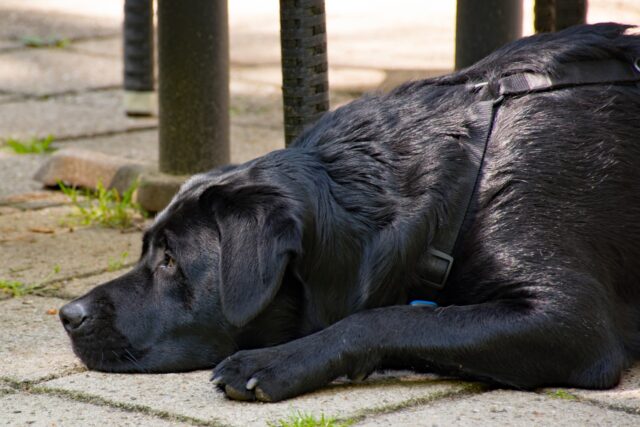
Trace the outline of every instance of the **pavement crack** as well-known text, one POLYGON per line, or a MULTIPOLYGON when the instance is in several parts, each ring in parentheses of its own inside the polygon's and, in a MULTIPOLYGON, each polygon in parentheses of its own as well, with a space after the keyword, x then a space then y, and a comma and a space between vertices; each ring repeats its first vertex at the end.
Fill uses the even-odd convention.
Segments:
POLYGON ((69 281, 96 276, 110 272, 117 272, 126 270, 134 266, 138 261, 131 261, 122 264, 122 266, 116 270, 110 270, 108 267, 94 270, 87 272, 66 277, 52 279, 42 283, 43 289, 36 294, 36 296, 44 296, 65 299, 71 299, 76 298, 76 295, 72 295, 67 293, 59 287, 63 287, 64 283, 69 281))
POLYGON ((75 141, 89 138, 93 138, 109 136, 122 135, 152 130, 156 130, 159 126, 156 124, 148 124, 150 125, 138 126, 134 128, 122 130, 113 130, 99 131, 80 134, 74 135, 60 136, 55 138, 55 142, 75 141))
POLYGON ((92 41, 99 41, 119 38, 121 33, 119 32, 115 32, 113 33, 109 33, 98 35, 77 36, 69 37, 65 37, 64 40, 69 42, 69 47, 44 46, 40 47, 29 46, 24 44, 19 38, 10 38, 10 40, 19 44, 2 48, 0 48, 0 54, 29 51, 42 50, 60 51, 62 52, 69 51, 75 53, 85 53, 83 52, 79 52, 71 48, 74 43, 78 43, 92 41))
POLYGON ((482 393, 489 390, 489 388, 479 383, 464 383, 461 389, 443 391, 431 393, 427 396, 417 397, 398 403, 362 410, 351 416, 337 418, 337 423, 358 423, 368 418, 391 413, 432 403, 446 399, 449 400, 456 400, 482 393))
POLYGON ((631 407, 616 403, 610 403, 601 401, 587 397, 585 397, 572 393, 567 393, 570 398, 562 397, 557 397, 553 394, 546 391, 541 391, 536 393, 553 399, 560 399, 568 402, 588 404, 599 408, 622 412, 633 415, 640 415, 640 407, 636 408, 631 407))
POLYGON ((622 412, 633 415, 640 415, 640 408, 634 408, 618 404, 608 403, 598 401, 593 399, 585 398, 581 398, 579 397, 576 401, 590 404, 603 409, 607 409, 619 412, 622 412))
POLYGON ((181 422, 195 426, 210 427, 228 427, 228 425, 214 420, 205 420, 173 413, 166 411, 158 410, 142 405, 132 404, 112 401, 101 397, 74 391, 67 390, 36 385, 32 385, 21 388, 22 391, 32 394, 49 395, 99 406, 108 407, 121 410, 128 412, 142 414, 154 417, 171 422, 181 422))
POLYGON ((34 380, 21 383, 30 386, 34 386, 45 382, 54 380, 68 376, 85 372, 89 370, 84 366, 76 366, 71 368, 70 368, 57 373, 51 374, 34 380))

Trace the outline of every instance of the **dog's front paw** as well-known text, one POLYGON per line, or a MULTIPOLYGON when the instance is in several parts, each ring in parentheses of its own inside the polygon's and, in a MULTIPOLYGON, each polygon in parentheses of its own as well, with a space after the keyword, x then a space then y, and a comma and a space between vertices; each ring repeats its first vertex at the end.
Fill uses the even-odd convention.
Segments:
POLYGON ((330 367, 335 367, 319 353, 308 352, 290 345, 261 349, 240 351, 227 358, 214 368, 212 380, 229 398, 237 400, 259 400, 265 402, 273 402, 292 397, 325 385, 337 376, 330 367))

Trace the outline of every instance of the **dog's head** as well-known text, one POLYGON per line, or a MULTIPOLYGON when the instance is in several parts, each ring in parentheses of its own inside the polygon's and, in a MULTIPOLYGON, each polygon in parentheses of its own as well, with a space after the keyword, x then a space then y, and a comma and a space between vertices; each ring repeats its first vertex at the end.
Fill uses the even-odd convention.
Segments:
POLYGON ((136 371, 156 372, 189 370, 210 367, 243 346, 271 345, 289 338, 286 324, 291 324, 291 294, 283 289, 286 276, 295 276, 287 271, 299 252, 302 238, 296 199, 268 170, 244 166, 223 169, 194 177, 184 185, 179 193, 145 233, 141 257, 132 271, 95 289, 64 306, 60 311, 61 320, 72 341, 75 352, 89 368, 115 372, 136 371), (261 341, 247 344, 246 339, 261 341))

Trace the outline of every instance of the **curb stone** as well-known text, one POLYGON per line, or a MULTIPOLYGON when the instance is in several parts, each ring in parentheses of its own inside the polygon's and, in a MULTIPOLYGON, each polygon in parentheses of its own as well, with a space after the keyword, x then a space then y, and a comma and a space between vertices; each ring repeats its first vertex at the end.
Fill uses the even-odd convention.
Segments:
POLYGON ((60 181, 70 186, 95 189, 100 182, 106 188, 116 188, 121 193, 131 186, 142 172, 144 165, 131 160, 78 148, 65 148, 53 154, 38 170, 34 176, 34 180, 41 182, 44 186, 55 186, 60 181))

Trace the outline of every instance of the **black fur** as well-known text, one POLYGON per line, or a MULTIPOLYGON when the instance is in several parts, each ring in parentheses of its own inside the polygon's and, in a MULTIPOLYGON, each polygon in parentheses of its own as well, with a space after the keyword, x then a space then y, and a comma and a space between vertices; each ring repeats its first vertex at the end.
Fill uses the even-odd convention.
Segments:
POLYGON ((524 389, 548 385, 602 388, 616 386, 623 369, 640 356, 640 89, 634 85, 603 85, 576 87, 506 99, 499 109, 474 198, 455 256, 456 261, 445 289, 433 295, 423 278, 424 255, 435 235, 450 219, 455 197, 470 169, 469 134, 478 119, 470 111, 479 96, 465 85, 524 71, 556 73, 563 62, 603 58, 633 59, 640 56, 640 37, 623 34, 628 27, 602 23, 523 39, 503 48, 472 67, 452 75, 405 84, 387 94, 370 94, 325 115, 288 149, 276 151, 248 163, 200 175, 188 182, 147 232, 140 262, 129 274, 97 288, 71 304, 82 305, 88 316, 78 328, 68 328, 77 354, 90 368, 108 371, 176 371, 214 367, 214 380, 233 399, 281 400, 322 386, 341 375, 360 379, 377 368, 398 367, 460 375, 524 389), (436 299, 439 308, 407 306, 415 298, 436 299))

